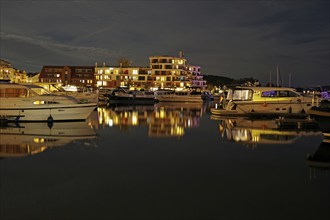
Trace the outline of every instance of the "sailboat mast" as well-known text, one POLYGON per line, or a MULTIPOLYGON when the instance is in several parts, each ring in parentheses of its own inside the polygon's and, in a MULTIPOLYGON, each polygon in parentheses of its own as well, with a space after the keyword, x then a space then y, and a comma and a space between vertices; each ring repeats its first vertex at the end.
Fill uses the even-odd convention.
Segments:
POLYGON ((282 85, 282 79, 280 73, 280 71, 278 65, 277 66, 277 87, 281 87, 282 85))
POLYGON ((291 89, 291 79, 292 77, 290 72, 289 77, 289 86, 291 89))
POLYGON ((277 64, 276 69, 277 73, 276 78, 276 86, 279 87, 279 69, 277 64))

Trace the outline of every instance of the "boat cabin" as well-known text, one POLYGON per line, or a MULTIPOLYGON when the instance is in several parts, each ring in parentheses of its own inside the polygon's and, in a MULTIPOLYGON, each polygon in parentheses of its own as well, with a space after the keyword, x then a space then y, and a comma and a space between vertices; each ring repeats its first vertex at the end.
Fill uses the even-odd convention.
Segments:
POLYGON ((295 97, 300 97, 301 95, 293 89, 288 88, 274 87, 241 87, 243 88, 238 88, 233 91, 231 99, 234 101, 251 101, 266 100, 279 99, 295 97))

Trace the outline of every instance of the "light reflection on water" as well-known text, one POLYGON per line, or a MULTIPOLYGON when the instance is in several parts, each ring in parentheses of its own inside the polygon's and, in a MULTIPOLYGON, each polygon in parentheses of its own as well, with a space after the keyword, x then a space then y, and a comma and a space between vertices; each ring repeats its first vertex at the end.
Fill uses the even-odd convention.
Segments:
POLYGON ((71 143, 76 142, 82 145, 89 145, 91 144, 90 140, 95 139, 97 136, 95 131, 84 121, 80 121, 78 122, 57 122, 50 125, 46 123, 27 123, 13 124, 9 123, 8 125, 0 127, 0 136, 1 140, 0 145, 1 148, 0 153, 0 157, 4 158, 7 157, 19 157, 37 154, 51 148, 66 146, 71 143))
POLYGON ((201 103, 158 103, 154 105, 144 106, 114 106, 106 108, 98 108, 98 125, 113 127, 114 126, 120 127, 127 126, 148 126, 148 136, 161 137, 171 137, 175 136, 179 137, 184 135, 186 129, 199 127, 200 119, 206 111, 205 106, 201 103))
POLYGON ((327 210, 330 204, 330 173, 329 167, 330 161, 328 140, 320 130, 312 126, 308 128, 303 126, 290 128, 279 126, 279 122, 272 120, 247 120, 242 118, 222 119, 211 117, 208 104, 158 103, 150 106, 116 106, 100 107, 84 122, 54 123, 51 127, 44 123, 25 123, 18 126, 12 125, 0 128, 1 161, 0 219, 173 219, 326 219, 330 216, 327 210))

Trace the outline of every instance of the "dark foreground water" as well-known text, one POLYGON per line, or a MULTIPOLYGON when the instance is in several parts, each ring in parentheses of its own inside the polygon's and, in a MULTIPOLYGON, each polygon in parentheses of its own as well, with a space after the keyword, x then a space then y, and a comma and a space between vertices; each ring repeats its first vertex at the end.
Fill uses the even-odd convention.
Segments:
POLYGON ((298 219, 330 219, 330 186, 329 153, 330 147, 321 131, 310 125, 300 125, 294 128, 277 129, 279 125, 275 120, 252 121, 243 119, 229 120, 214 119, 209 112, 209 105, 187 104, 181 105, 168 103, 151 106, 132 106, 100 108, 85 122, 54 123, 51 127, 44 123, 27 123, 14 126, 1 127, 1 140, 0 219, 168 219, 298 219))

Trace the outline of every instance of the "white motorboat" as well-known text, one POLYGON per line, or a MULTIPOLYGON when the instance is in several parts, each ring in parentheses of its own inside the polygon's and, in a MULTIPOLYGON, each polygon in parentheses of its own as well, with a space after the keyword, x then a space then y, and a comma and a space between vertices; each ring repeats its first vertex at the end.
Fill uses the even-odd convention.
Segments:
POLYGON ((6 82, 0 82, 0 118, 5 120, 18 122, 23 121, 46 121, 50 122, 57 121, 64 121, 85 120, 97 106, 97 103, 81 103, 80 101, 73 97, 65 95, 59 95, 51 94, 41 87, 36 85, 29 85, 6 82))
POLYGON ((233 91, 228 99, 220 105, 211 108, 211 113, 216 115, 227 116, 254 116, 258 115, 275 116, 281 115, 284 116, 302 115, 307 115, 306 112, 314 105, 314 101, 313 97, 307 97, 302 95, 296 91, 292 88, 276 87, 236 87, 233 91))

